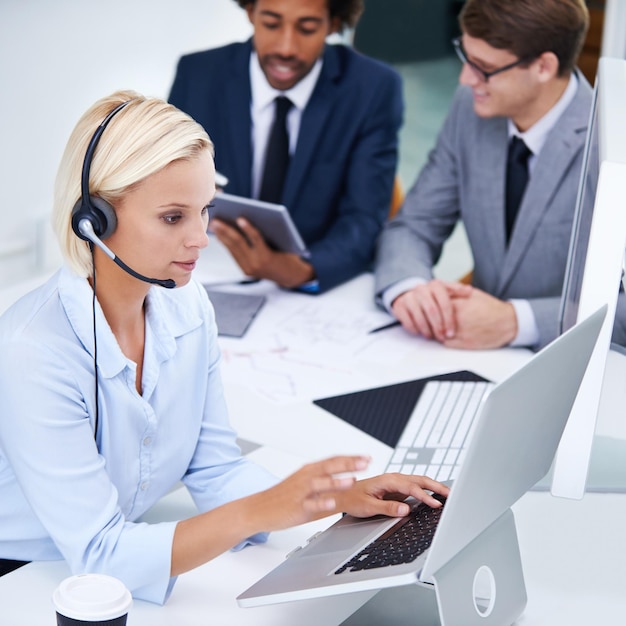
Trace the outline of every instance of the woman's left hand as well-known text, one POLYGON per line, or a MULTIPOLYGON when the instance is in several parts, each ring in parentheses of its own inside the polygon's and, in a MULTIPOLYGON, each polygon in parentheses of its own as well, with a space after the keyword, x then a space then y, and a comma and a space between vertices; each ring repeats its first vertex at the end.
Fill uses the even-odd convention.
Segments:
POLYGON ((446 497, 449 493, 449 488, 441 483, 424 476, 416 475, 407 475, 396 473, 389 473, 358 481, 348 490, 334 493, 338 509, 357 517, 367 517, 380 514, 395 517, 407 515, 410 511, 410 505, 401 501, 411 496, 434 508, 442 507, 441 503, 424 490, 428 490, 446 497))

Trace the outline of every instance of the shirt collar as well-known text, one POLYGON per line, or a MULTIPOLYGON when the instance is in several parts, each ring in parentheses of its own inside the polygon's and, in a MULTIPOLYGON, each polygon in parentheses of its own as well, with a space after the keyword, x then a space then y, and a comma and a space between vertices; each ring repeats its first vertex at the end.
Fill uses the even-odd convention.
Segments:
MULTIPOLYGON (((182 304, 176 294, 160 287, 152 286, 149 291, 146 300, 146 344, 159 362, 172 357, 176 350, 175 338, 192 331, 204 322, 201 318, 182 304)), ((61 269, 58 284, 59 296, 69 322, 78 338, 93 358, 94 352, 92 305, 93 292, 86 278, 80 277, 66 266, 61 269)), ((109 378, 116 376, 125 368, 131 366, 131 362, 123 353, 105 317, 99 304, 96 299, 96 318, 98 358, 98 368, 104 377, 109 378)), ((171 291, 177 292, 189 288, 193 289, 198 287, 189 285, 171 291)))
POLYGON ((525 132, 520 133, 511 119, 508 119, 508 134, 509 138, 516 136, 521 138, 534 155, 538 155, 542 148, 550 132, 576 95, 578 84, 578 79, 574 71, 572 72, 567 87, 555 105, 542 117, 525 132))
POLYGON ((260 66, 256 52, 253 50, 250 57, 249 69, 252 97, 252 106, 253 110, 261 110, 268 106, 279 96, 285 96, 289 98, 293 104, 299 111, 303 111, 307 104, 312 94, 321 71, 323 62, 321 56, 316 62, 310 72, 290 89, 283 92, 275 89, 268 82, 260 66))

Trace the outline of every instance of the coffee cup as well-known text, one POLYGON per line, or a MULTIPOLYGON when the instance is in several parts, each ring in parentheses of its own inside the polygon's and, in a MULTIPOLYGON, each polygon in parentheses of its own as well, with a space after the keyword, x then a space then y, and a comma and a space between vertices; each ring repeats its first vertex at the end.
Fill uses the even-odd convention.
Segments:
POLYGON ((100 574, 83 574, 69 577, 63 580, 54 592, 52 597, 57 616, 57 626, 79 626, 83 625, 96 626, 125 626, 127 622, 127 616, 132 603, 131 594, 121 581, 111 576, 100 574))

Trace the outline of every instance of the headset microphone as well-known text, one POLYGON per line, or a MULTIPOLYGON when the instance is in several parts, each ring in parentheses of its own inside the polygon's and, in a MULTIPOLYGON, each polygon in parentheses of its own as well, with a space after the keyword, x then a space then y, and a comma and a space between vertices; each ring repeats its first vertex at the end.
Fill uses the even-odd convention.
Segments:
POLYGON ((72 209, 72 227, 75 234, 83 240, 91 242, 97 246, 115 262, 119 267, 132 276, 147 283, 154 284, 170 289, 176 287, 175 281, 171 279, 164 280, 146 277, 133 270, 120 259, 103 243, 102 239, 108 238, 115 230, 117 223, 116 215, 112 205, 99 196, 89 194, 89 181, 90 169, 95 150, 102 134, 111 119, 132 100, 120 104, 107 115, 97 128, 87 148, 84 159, 81 180, 81 196, 72 209))
POLYGON ((78 229, 81 234, 83 239, 89 240, 97 246, 122 269, 132 276, 140 280, 151 284, 155 284, 168 289, 175 288, 176 284, 174 280, 170 279, 161 280, 161 279, 150 278, 138 273, 127 265, 113 253, 95 233, 93 227, 92 222, 86 218, 81 218, 78 223, 78 229))

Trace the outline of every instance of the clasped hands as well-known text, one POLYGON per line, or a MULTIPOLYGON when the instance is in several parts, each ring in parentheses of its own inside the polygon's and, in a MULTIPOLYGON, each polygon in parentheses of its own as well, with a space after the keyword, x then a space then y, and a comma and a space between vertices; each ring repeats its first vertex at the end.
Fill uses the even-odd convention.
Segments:
POLYGON ((241 269, 247 276, 258 279, 268 279, 285 288, 294 288, 314 279, 314 271, 311 265, 302 259, 296 254, 276 251, 269 247, 258 229, 245 219, 240 217, 236 221, 236 228, 218 219, 210 220, 209 228, 229 251, 241 269))
POLYGON ((434 279, 401 294, 392 302, 392 312, 408 332, 436 340, 448 347, 466 349, 487 349, 498 348, 511 342, 517 335, 518 330, 516 313, 512 304, 498 299, 475 287, 457 282, 450 282, 434 279))

